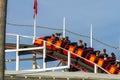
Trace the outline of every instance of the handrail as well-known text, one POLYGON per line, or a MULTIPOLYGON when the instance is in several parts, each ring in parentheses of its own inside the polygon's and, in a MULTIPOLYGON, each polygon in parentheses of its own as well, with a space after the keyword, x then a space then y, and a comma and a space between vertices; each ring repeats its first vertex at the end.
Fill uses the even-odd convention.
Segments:
POLYGON ((29 39, 33 39, 34 38, 30 36, 26 36, 15 34, 8 33, 5 35, 12 36, 16 37, 16 49, 8 49, 4 51, 7 52, 16 52, 16 71, 20 70, 19 69, 20 60, 19 62, 20 58, 19 51, 26 51, 39 49, 43 49, 45 47, 38 47, 24 48, 20 48, 20 37, 29 38, 29 39))
MULTIPOLYGON (((34 37, 35 36, 31 36, 19 35, 20 37, 33 39, 34 37)), ((19 34, 16 34, 6 33, 7 36, 17 36, 19 34)))

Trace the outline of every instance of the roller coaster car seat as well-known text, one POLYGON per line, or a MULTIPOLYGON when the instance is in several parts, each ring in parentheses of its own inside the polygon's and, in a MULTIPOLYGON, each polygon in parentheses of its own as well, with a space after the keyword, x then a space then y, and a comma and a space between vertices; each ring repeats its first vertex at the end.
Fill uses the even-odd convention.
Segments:
POLYGON ((68 44, 69 45, 77 46, 77 42, 70 42, 72 43, 68 44))
POLYGON ((115 64, 115 59, 112 59, 108 60, 104 60, 104 62, 103 67, 107 69, 112 65, 113 65, 114 62, 115 64))
POLYGON ((54 40, 50 38, 47 38, 46 43, 46 48, 50 50, 52 50, 53 46, 53 42, 54 40))
POLYGON ((71 57, 76 59, 77 57, 77 55, 75 53, 75 49, 76 47, 72 45, 70 45, 68 50, 71 52, 71 57))
POLYGON ((77 42, 73 42, 67 45, 66 45, 65 49, 67 49, 67 50, 63 50, 63 54, 68 55, 68 51, 70 51, 71 55, 72 58, 77 58, 77 56, 75 55, 76 44, 77 44, 77 42), (67 50, 69 50, 67 51, 67 50))
POLYGON ((84 49, 79 48, 76 50, 76 54, 81 57, 82 57, 84 50, 84 49))
POLYGON ((116 66, 112 65, 111 65, 109 70, 108 71, 112 74, 114 74, 117 68, 116 66))
POLYGON ((43 40, 46 40, 52 36, 44 36, 46 37, 42 37, 35 39, 34 44, 33 42, 34 45, 43 46, 43 40))
POLYGON ((94 48, 86 48, 88 49, 84 49, 84 51, 82 57, 86 58, 86 56, 87 56, 89 52, 94 50, 94 48))
POLYGON ((59 41, 56 41, 54 47, 53 45, 53 50, 60 50, 62 45, 62 41, 61 40, 57 40, 59 41))
POLYGON ((46 36, 45 35, 44 40, 48 40, 46 39, 51 38, 51 36, 46 36))
POLYGON ((118 72, 119 76, 120 74, 120 69, 118 72))
POLYGON ((101 67, 102 67, 104 63, 104 59, 100 58, 99 57, 97 64, 101 67))
POLYGON ((43 43, 44 37, 42 37, 35 39, 34 44, 34 45, 43 46, 43 43))
POLYGON ((75 51, 75 46, 71 45, 69 45, 67 50, 63 50, 63 54, 68 55, 68 51, 70 51, 71 54, 71 57, 76 58, 76 55, 74 55, 75 53, 74 52, 75 51), (67 51, 67 50, 69 50, 67 51))
POLYGON ((86 50, 86 52, 94 51, 93 50, 95 49, 93 48, 88 48, 84 50, 86 50))
POLYGON ((97 57, 95 55, 91 54, 88 60, 90 61, 84 60, 85 64, 86 63, 91 66, 94 66, 95 61, 97 57))
POLYGON ((95 51, 90 51, 87 53, 86 54, 85 58, 88 59, 89 59, 91 54, 95 55, 94 52, 95 51))

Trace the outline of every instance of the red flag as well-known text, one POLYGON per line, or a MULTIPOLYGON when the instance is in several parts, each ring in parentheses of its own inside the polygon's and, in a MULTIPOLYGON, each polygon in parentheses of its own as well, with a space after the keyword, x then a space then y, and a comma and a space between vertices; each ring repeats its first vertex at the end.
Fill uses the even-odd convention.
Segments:
POLYGON ((34 0, 34 7, 33 5, 34 12, 34 16, 33 16, 34 18, 36 14, 37 16, 38 11, 37 4, 38 6, 37 1, 38 0, 34 0))

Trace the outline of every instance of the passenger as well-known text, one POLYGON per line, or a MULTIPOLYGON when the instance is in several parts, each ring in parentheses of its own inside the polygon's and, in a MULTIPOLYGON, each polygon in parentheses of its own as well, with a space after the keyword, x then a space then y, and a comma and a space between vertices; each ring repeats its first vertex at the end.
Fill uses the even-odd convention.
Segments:
POLYGON ((104 55, 104 58, 105 62, 104 67, 108 65, 109 65, 109 66, 114 64, 116 60, 115 54, 112 52, 109 57, 106 55, 104 55))
POLYGON ((79 40, 77 44, 78 47, 76 48, 83 48, 84 44, 83 46, 83 41, 81 40, 79 40))
POLYGON ((95 55, 98 57, 100 53, 100 51, 95 51, 95 55))
POLYGON ((119 64, 118 62, 117 67, 120 71, 120 63, 119 64))
POLYGON ((115 73, 117 74, 120 69, 120 63, 118 63, 116 67, 117 67, 115 73))
POLYGON ((66 47, 65 46, 65 38, 61 38, 62 44, 62 48, 66 47))
POLYGON ((104 56, 104 60, 108 60, 108 55, 102 55, 104 56))
POLYGON ((58 36, 60 40, 62 37, 62 35, 61 37, 62 33, 58 33, 58 36))
POLYGON ((65 38, 63 38, 59 39, 63 42, 65 41, 65 38))
POLYGON ((110 54, 110 58, 109 56, 107 60, 112 61, 116 62, 114 61, 116 61, 116 57, 114 53, 113 52, 110 54))
POLYGON ((97 50, 95 51, 90 51, 90 54, 92 54, 98 57, 100 52, 101 51, 97 50))
POLYGON ((54 40, 55 39, 55 35, 53 34, 52 33, 51 39, 54 40))
POLYGON ((99 58, 98 56, 100 55, 100 51, 98 50, 96 51, 94 51, 94 55, 97 57, 95 62, 97 62, 99 58))
POLYGON ((108 56, 107 52, 106 54, 106 49, 103 49, 98 57, 99 58, 104 58, 105 55, 108 56))
POLYGON ((68 36, 66 36, 64 41, 65 45, 71 44, 69 43, 72 41, 70 41, 68 36))
POLYGON ((87 43, 84 43, 83 45, 83 49, 87 49, 87 43))
POLYGON ((59 34, 57 32, 55 35, 55 41, 58 41, 59 39, 59 34))
POLYGON ((107 61, 109 61, 111 65, 115 64, 116 58, 114 53, 112 52, 110 55, 110 57, 108 57, 107 61))
POLYGON ((117 66, 118 63, 120 63, 119 60, 116 60, 114 64, 113 65, 117 66))

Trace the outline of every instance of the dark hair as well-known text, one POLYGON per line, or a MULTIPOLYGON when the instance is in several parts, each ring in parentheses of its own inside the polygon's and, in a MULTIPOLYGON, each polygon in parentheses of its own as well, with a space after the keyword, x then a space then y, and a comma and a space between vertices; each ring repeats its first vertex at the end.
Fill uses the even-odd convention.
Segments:
POLYGON ((53 33, 52 36, 55 36, 53 33))
POLYGON ((78 41, 82 43, 84 41, 80 40, 78 41))
POLYGON ((85 46, 87 46, 87 43, 84 43, 85 46))
POLYGON ((112 51, 111 55, 114 57, 115 57, 115 55, 112 51))
POLYGON ((66 36, 67 39, 70 37, 66 36))
POLYGON ((103 49, 104 52, 106 52, 106 49, 103 49))

